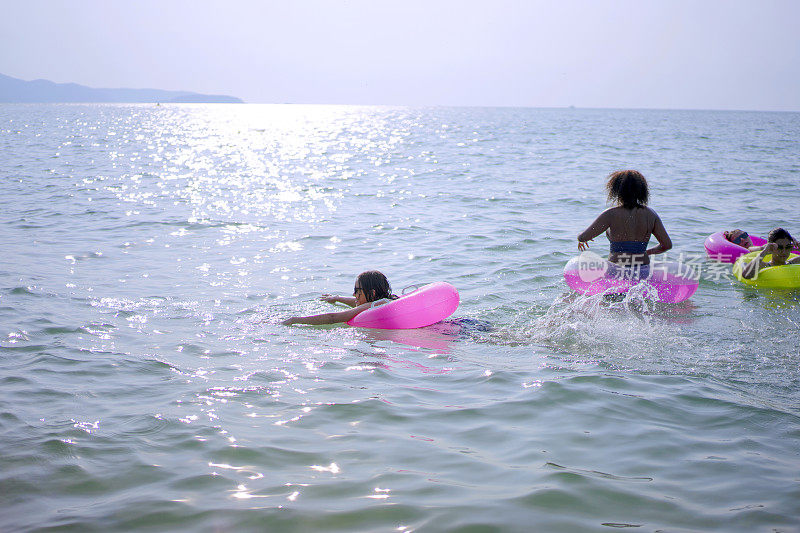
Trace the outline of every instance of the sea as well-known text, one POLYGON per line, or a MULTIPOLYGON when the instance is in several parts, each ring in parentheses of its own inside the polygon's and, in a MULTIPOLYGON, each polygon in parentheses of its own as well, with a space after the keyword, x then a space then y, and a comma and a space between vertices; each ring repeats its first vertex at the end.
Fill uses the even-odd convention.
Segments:
MULTIPOLYGON (((740 228, 760 237, 779 226, 800 235, 800 113, 731 111, 187 104, 183 105, 3 104, 0 112, 0 531, 222 531, 343 532, 533 531, 800 532, 800 293, 747 288, 730 276, 730 265, 707 260, 702 242, 716 230, 740 228), (700 285, 689 301, 661 304, 636 287, 624 298, 576 295, 564 282, 564 265, 578 253, 576 236, 608 206, 604 186, 609 172, 637 168, 650 181, 650 206, 659 214, 675 246, 665 257, 691 268, 700 285), (413 285, 445 280, 459 289, 460 305, 450 320, 417 330, 380 330, 333 326, 283 326, 284 318, 343 309, 319 300, 321 293, 351 295, 356 275, 372 268, 386 274, 396 294, 413 285)), ((590 242, 592 252, 607 254, 606 237, 590 242)))

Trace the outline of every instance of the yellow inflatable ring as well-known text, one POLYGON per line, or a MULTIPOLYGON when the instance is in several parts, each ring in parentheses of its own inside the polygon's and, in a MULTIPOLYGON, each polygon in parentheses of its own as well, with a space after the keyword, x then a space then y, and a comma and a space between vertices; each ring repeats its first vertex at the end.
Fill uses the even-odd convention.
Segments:
MULTIPOLYGON (((732 270, 733 275, 741 282, 751 286, 763 288, 786 289, 796 289, 800 288, 800 264, 785 265, 768 267, 759 270, 754 278, 750 279, 746 279, 741 276, 744 264, 748 263, 757 257, 760 252, 751 252, 738 258, 734 264, 732 270)), ((771 259, 771 255, 766 255, 763 260, 768 263, 771 259)))

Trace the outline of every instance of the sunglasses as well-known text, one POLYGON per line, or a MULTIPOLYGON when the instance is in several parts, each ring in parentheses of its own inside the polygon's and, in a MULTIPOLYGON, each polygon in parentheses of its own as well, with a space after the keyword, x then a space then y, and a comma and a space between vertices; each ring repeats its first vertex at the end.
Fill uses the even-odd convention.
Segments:
POLYGON ((749 237, 749 234, 746 232, 742 232, 741 234, 731 240, 734 244, 740 244, 741 242, 749 237))
POLYGON ((793 244, 781 245, 776 244, 776 249, 779 250, 790 250, 793 248, 793 244))
POLYGON ((354 296, 356 296, 359 291, 362 291, 363 293, 363 289, 360 287, 354 286, 353 293, 354 296))

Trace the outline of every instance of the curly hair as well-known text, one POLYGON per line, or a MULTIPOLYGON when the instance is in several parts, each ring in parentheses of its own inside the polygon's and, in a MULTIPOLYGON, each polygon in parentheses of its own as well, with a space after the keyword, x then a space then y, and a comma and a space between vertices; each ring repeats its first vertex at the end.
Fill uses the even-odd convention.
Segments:
POLYGON ((649 198, 649 190, 647 182, 644 176, 639 172, 635 170, 620 170, 609 175, 606 186, 608 193, 608 200, 629 209, 646 206, 649 198))

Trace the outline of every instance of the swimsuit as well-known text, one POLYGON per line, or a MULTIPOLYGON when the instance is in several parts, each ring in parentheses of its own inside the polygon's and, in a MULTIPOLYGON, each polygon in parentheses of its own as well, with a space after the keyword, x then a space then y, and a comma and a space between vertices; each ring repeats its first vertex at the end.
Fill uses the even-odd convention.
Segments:
MULTIPOLYGON (((645 279, 649 277, 650 273, 650 264, 632 263, 629 262, 620 264, 613 262, 607 274, 620 279, 645 279)), ((647 246, 649 241, 610 241, 610 253, 638 255, 646 253, 647 246)))
POLYGON ((610 252, 613 253, 636 254, 644 254, 646 250, 649 241, 610 241, 610 252))

